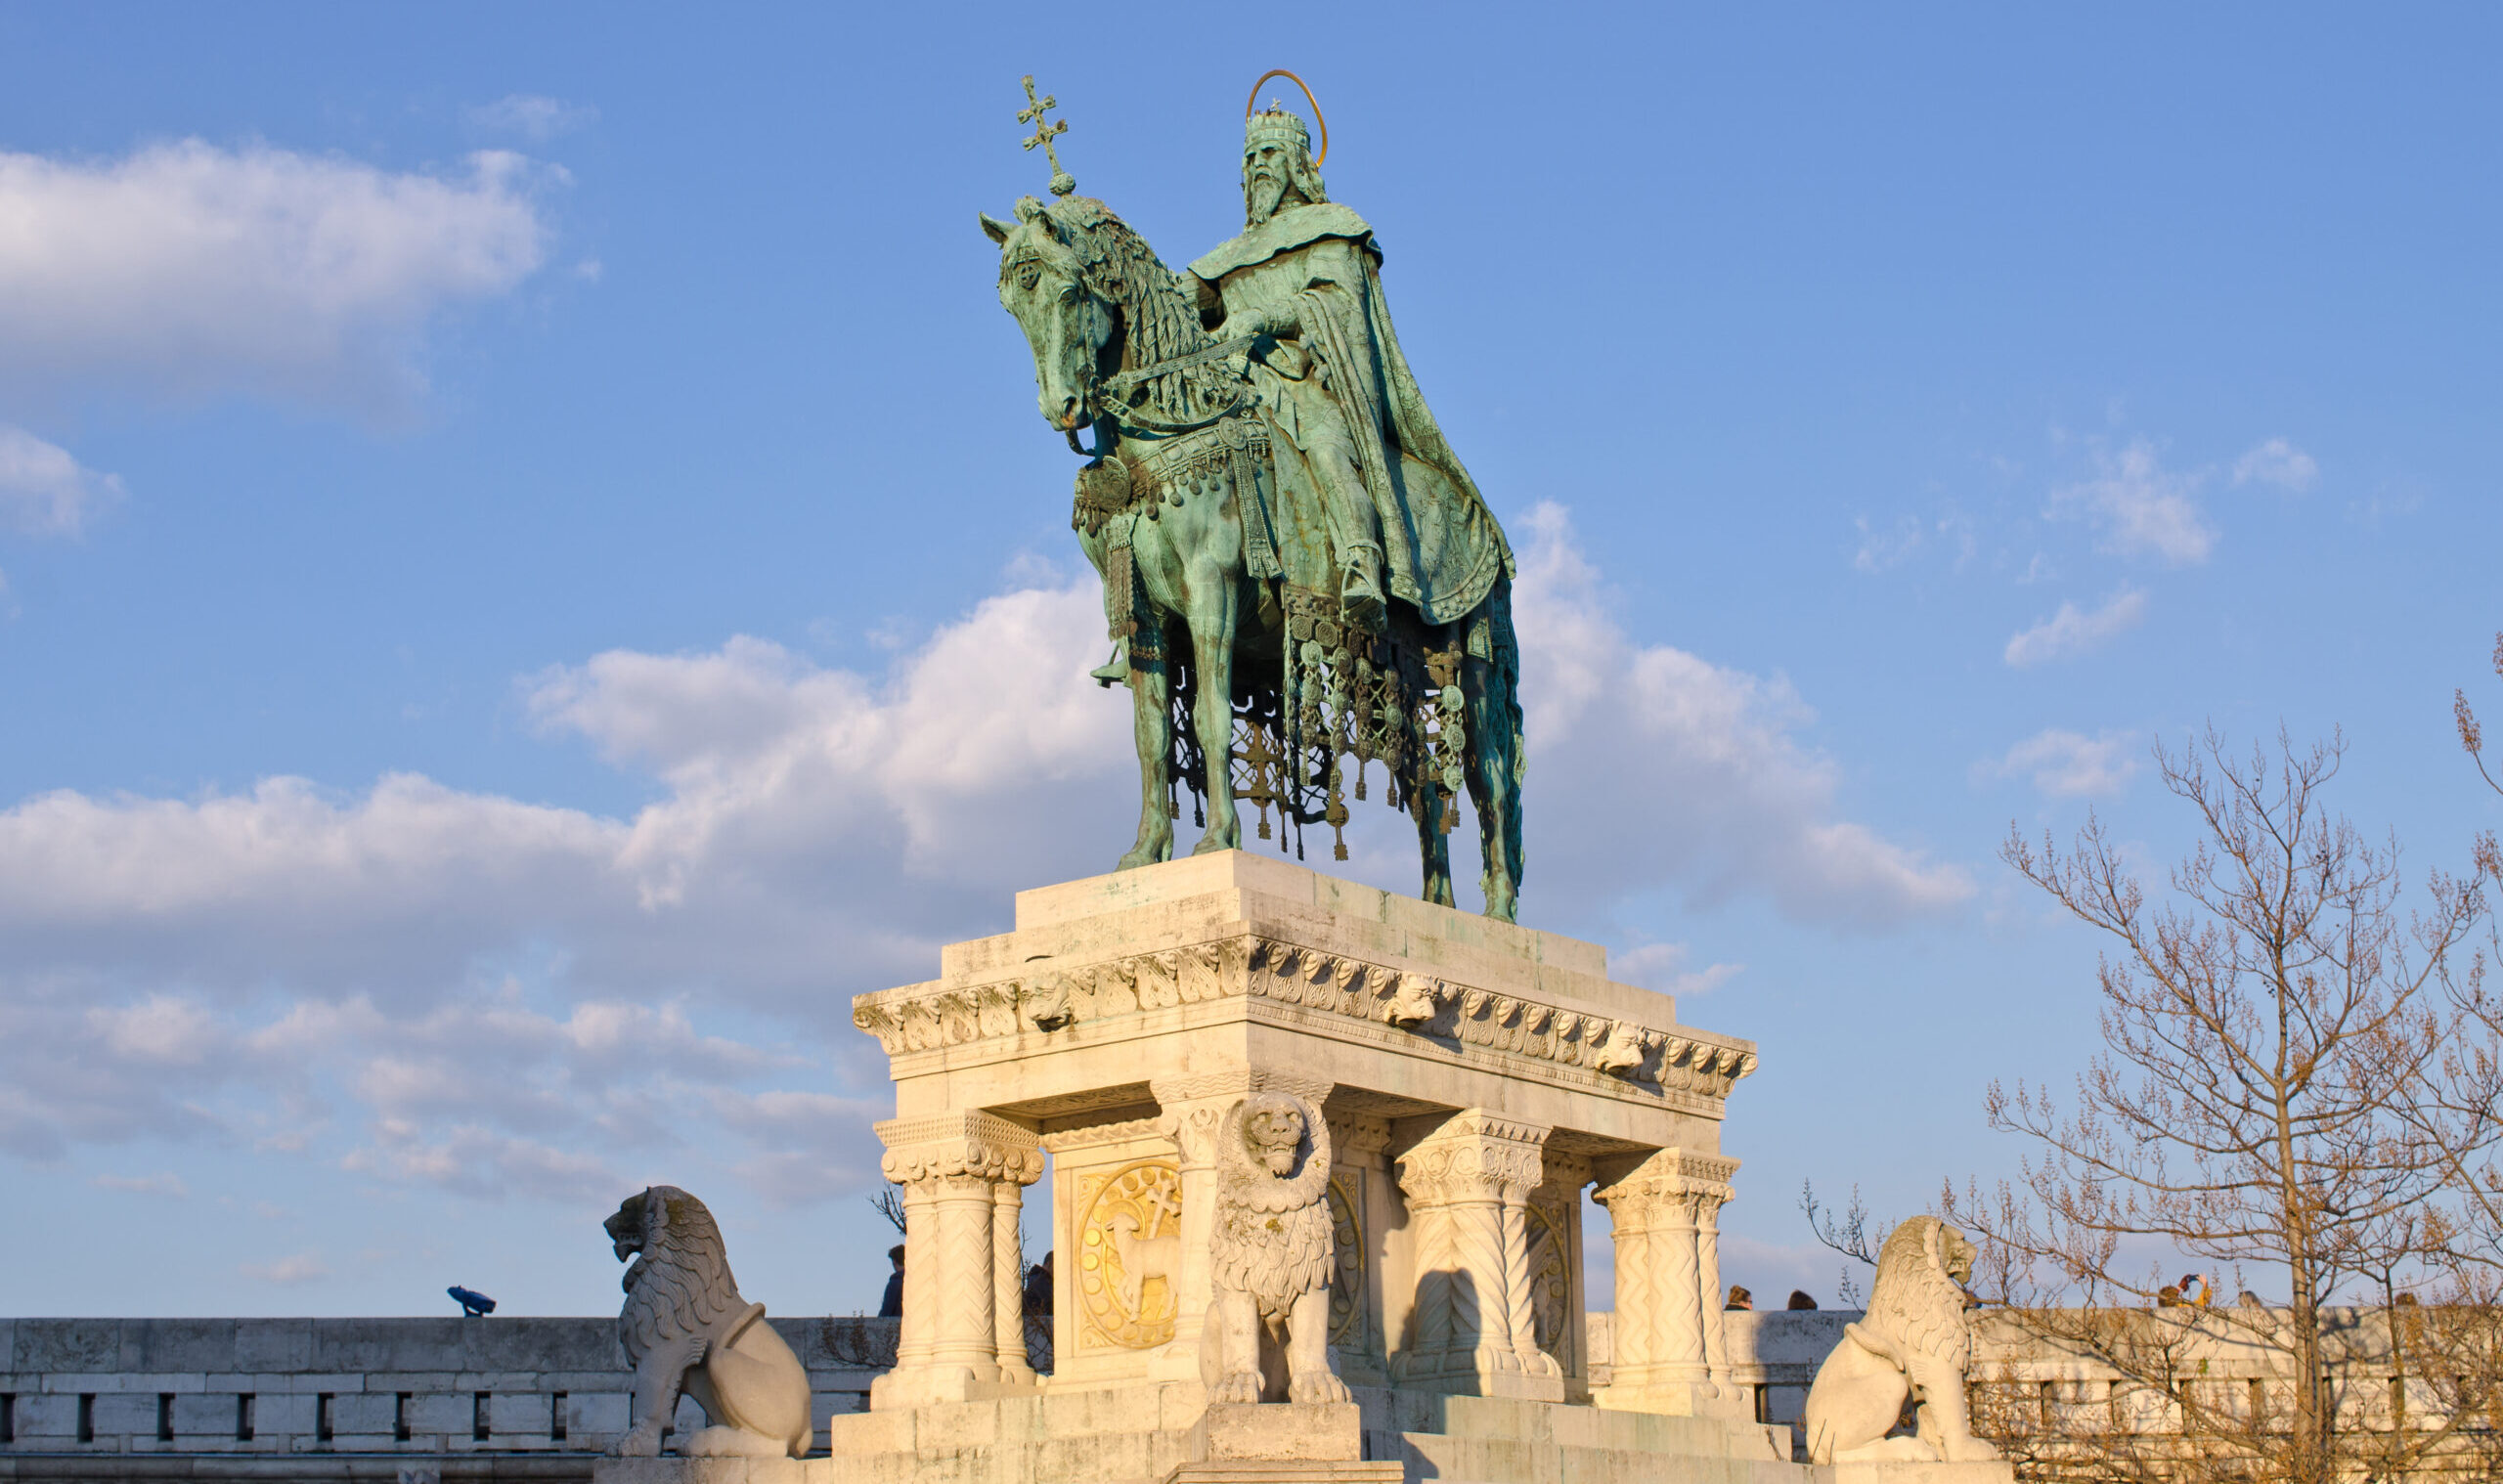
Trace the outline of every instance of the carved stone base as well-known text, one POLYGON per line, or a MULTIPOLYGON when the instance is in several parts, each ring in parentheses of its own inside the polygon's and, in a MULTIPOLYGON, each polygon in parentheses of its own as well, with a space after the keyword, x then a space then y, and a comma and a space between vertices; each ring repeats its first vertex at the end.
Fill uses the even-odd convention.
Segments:
POLYGON ((1401 1484, 1405 1473, 1399 1462, 1345 1462, 1260 1460, 1196 1462, 1180 1465, 1167 1474, 1163 1484, 1401 1484))
POLYGON ((1354 1404, 1212 1405, 1192 1428, 1189 1443, 1191 1459, 1165 1475, 1165 1484, 1398 1484, 1404 1473, 1398 1461, 1362 1462, 1363 1432, 1360 1409, 1354 1404))
POLYGON ((981 1378, 968 1368, 930 1367, 890 1373, 876 1377, 871 1384, 871 1405, 876 1411, 946 1403, 990 1401, 1038 1395, 1038 1383, 1034 1378, 1001 1379, 981 1378))
MULTIPOLYGON (((1707 1418, 1605 1411, 1590 1407, 1358 1386, 1354 1404, 1207 1408, 1200 1387, 1133 1385, 1054 1392, 1048 1385, 1039 1396, 834 1416, 823 1430, 831 1455, 799 1464, 676 1459, 605 1462, 593 1484, 1390 1484, 1405 1477, 1502 1484, 1693 1479, 1722 1484, 1835 1484, 1822 1473, 1789 1462, 1789 1428, 1707 1418)), ((1919 1480, 1854 1476, 1857 1484, 1922 1484, 1919 1480)), ((2005 1479, 1958 1477, 1948 1484, 2006 1484, 2005 1479)))
POLYGON ((1643 1386, 1614 1385, 1593 1389, 1592 1404, 1606 1410, 1651 1413, 1670 1416, 1714 1418, 1730 1420, 1748 1420, 1746 1398, 1735 1392, 1727 1395, 1709 1382, 1660 1382, 1643 1386))
POLYGON ((1468 1370, 1451 1369, 1429 1372, 1399 1368, 1397 1384, 1408 1389, 1538 1402, 1559 1403, 1565 1401, 1567 1384, 1563 1375, 1526 1373, 1513 1354, 1489 1349, 1474 1357, 1475 1363, 1468 1370))
POLYGON ((1913 1461, 1861 1461, 1836 1462, 1829 1467, 1833 1484, 2014 1484, 2013 1465, 2005 1462, 1946 1462, 1913 1461))

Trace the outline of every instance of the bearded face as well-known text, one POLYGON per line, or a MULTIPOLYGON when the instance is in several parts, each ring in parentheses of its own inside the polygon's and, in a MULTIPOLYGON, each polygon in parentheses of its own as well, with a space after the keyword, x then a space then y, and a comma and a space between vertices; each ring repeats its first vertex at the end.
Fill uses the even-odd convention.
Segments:
POLYGON ((1287 1178, 1295 1172, 1297 1152, 1306 1130, 1301 1113, 1291 1107, 1254 1108, 1245 1118, 1245 1137, 1251 1153, 1274 1177, 1287 1178))
POLYGON ((1299 199, 1301 194, 1295 187, 1291 146, 1262 140, 1247 148, 1245 162, 1245 183, 1247 215, 1253 225, 1265 222, 1294 196, 1299 199))

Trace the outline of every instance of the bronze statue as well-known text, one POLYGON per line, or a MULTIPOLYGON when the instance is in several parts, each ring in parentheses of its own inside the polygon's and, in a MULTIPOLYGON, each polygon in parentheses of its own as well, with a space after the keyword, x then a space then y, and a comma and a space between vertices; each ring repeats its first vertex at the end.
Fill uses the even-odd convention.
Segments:
POLYGON ((1317 823, 1342 828, 1348 785, 1362 801, 1371 764, 1384 764, 1390 804, 1410 810, 1419 828, 1427 900, 1452 902, 1446 836, 1465 787, 1479 813, 1486 913, 1513 919, 1520 871, 1518 657, 1509 611, 1513 557, 1499 526, 1434 422, 1400 352, 1379 283, 1380 250, 1361 216, 1328 199, 1303 122, 1285 109, 1246 110, 1246 231, 1177 276, 1102 202, 1080 196, 1057 159, 1051 98, 1035 98, 1030 76, 1025 120, 1052 163, 1053 203, 1022 198, 1012 223, 981 218, 1001 252, 999 292, 1034 354, 1042 415, 1082 457, 1073 522, 1101 576, 1116 653, 1096 677, 1131 688, 1143 791, 1140 830, 1122 868, 1170 857, 1175 781, 1206 804, 1201 852, 1239 846, 1238 797, 1258 810, 1260 838, 1317 823))

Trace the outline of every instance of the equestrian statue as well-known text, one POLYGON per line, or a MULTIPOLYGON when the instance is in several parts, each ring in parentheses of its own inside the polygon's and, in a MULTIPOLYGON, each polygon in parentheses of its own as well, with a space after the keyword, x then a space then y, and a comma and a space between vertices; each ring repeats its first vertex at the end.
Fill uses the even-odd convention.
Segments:
POLYGON ((1102 582, 1114 654, 1095 678, 1130 689, 1142 789, 1141 824, 1121 869, 1170 858, 1178 783, 1204 807, 1201 853, 1241 845, 1238 800, 1258 811, 1260 839, 1326 822, 1342 860, 1347 793, 1363 801, 1372 764, 1383 764, 1384 800, 1416 820, 1427 901, 1453 904, 1447 838, 1465 788, 1479 819, 1486 915, 1514 920, 1521 869, 1519 661, 1509 607, 1514 559, 1501 528, 1433 419, 1399 349, 1379 280, 1382 252, 1367 222, 1325 193, 1326 122, 1317 155, 1302 118, 1276 104, 1246 114, 1244 232, 1175 274, 1103 202, 1080 195, 1057 158, 1051 97, 1037 98, 1028 76, 1026 121, 1051 163, 1051 202, 1023 197, 1009 222, 981 217, 1000 254, 998 292, 1034 355, 1041 415, 1080 457, 1073 524, 1102 582))

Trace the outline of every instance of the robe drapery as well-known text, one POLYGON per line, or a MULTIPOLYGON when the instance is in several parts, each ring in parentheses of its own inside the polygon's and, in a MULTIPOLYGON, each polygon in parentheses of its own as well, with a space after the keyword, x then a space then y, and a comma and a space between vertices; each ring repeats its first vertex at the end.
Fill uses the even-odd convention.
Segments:
POLYGON ((1386 575, 1392 593, 1412 604, 1430 624, 1449 624, 1465 616, 1515 568, 1506 538, 1469 474, 1447 444, 1413 378, 1395 335, 1378 277, 1381 252, 1365 220, 1344 205, 1323 202, 1285 209, 1191 264, 1190 273, 1224 295, 1230 315, 1248 304, 1272 308, 1299 324, 1299 344, 1281 347, 1253 364, 1266 414, 1289 443, 1304 446, 1295 402, 1313 395, 1309 384, 1292 391, 1281 383, 1319 377, 1319 389, 1346 425, 1360 472, 1382 521, 1386 575))

